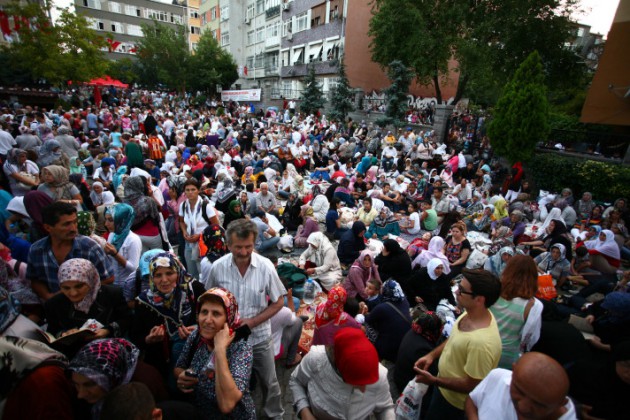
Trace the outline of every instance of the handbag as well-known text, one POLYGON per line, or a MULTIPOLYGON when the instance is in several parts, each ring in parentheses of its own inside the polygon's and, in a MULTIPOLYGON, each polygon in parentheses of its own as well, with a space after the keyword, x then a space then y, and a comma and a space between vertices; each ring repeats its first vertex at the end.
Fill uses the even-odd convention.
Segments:
POLYGON ((547 300, 552 300, 558 296, 557 291, 553 283, 552 275, 548 274, 540 274, 538 277, 538 289, 536 293, 536 297, 540 299, 547 300))
MULTIPOLYGON (((19 176, 30 179, 30 180, 34 181, 38 180, 36 176, 27 172, 22 171, 18 173, 19 176)), ((17 184, 20 188, 25 189, 31 189, 34 187, 31 185, 20 182, 17 182, 17 184)))

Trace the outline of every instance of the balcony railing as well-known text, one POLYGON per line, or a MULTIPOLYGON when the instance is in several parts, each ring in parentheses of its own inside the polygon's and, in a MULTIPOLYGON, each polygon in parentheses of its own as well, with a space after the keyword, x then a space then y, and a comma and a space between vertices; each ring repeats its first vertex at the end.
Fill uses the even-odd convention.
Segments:
POLYGON ((266 10, 266 19, 271 19, 275 17, 280 15, 281 7, 280 5, 277 5, 266 10))

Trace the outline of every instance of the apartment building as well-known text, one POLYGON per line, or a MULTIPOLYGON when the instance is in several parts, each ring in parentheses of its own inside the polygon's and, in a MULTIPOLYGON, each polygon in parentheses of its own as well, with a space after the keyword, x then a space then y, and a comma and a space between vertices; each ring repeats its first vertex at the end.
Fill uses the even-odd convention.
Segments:
POLYGON ((210 31, 216 40, 220 40, 219 25, 219 12, 220 14, 219 0, 201 0, 200 2, 199 11, 201 23, 201 32, 202 34, 207 31, 210 31))

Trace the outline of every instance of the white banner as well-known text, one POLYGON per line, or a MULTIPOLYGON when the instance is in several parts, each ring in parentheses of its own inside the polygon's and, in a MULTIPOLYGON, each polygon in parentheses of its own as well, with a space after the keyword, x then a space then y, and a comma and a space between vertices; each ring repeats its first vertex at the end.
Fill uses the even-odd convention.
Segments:
POLYGON ((221 100, 224 101, 261 101, 261 89, 250 89, 248 90, 225 90, 221 92, 221 100))

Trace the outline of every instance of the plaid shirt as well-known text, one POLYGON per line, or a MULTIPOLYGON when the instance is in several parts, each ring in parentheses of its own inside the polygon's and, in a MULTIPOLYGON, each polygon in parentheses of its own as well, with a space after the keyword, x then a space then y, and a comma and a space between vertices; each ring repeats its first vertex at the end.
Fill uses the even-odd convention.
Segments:
MULTIPOLYGON (((26 277, 33 282, 45 283, 51 293, 57 293, 60 289, 58 279, 58 273, 59 265, 54 255, 49 236, 39 240, 32 245, 29 253, 26 277)), ((75 258, 82 258, 91 261, 94 265, 102 281, 114 275, 114 271, 103 249, 93 240, 87 237, 81 235, 77 235, 73 242, 72 248, 65 258, 65 261, 75 258)))

